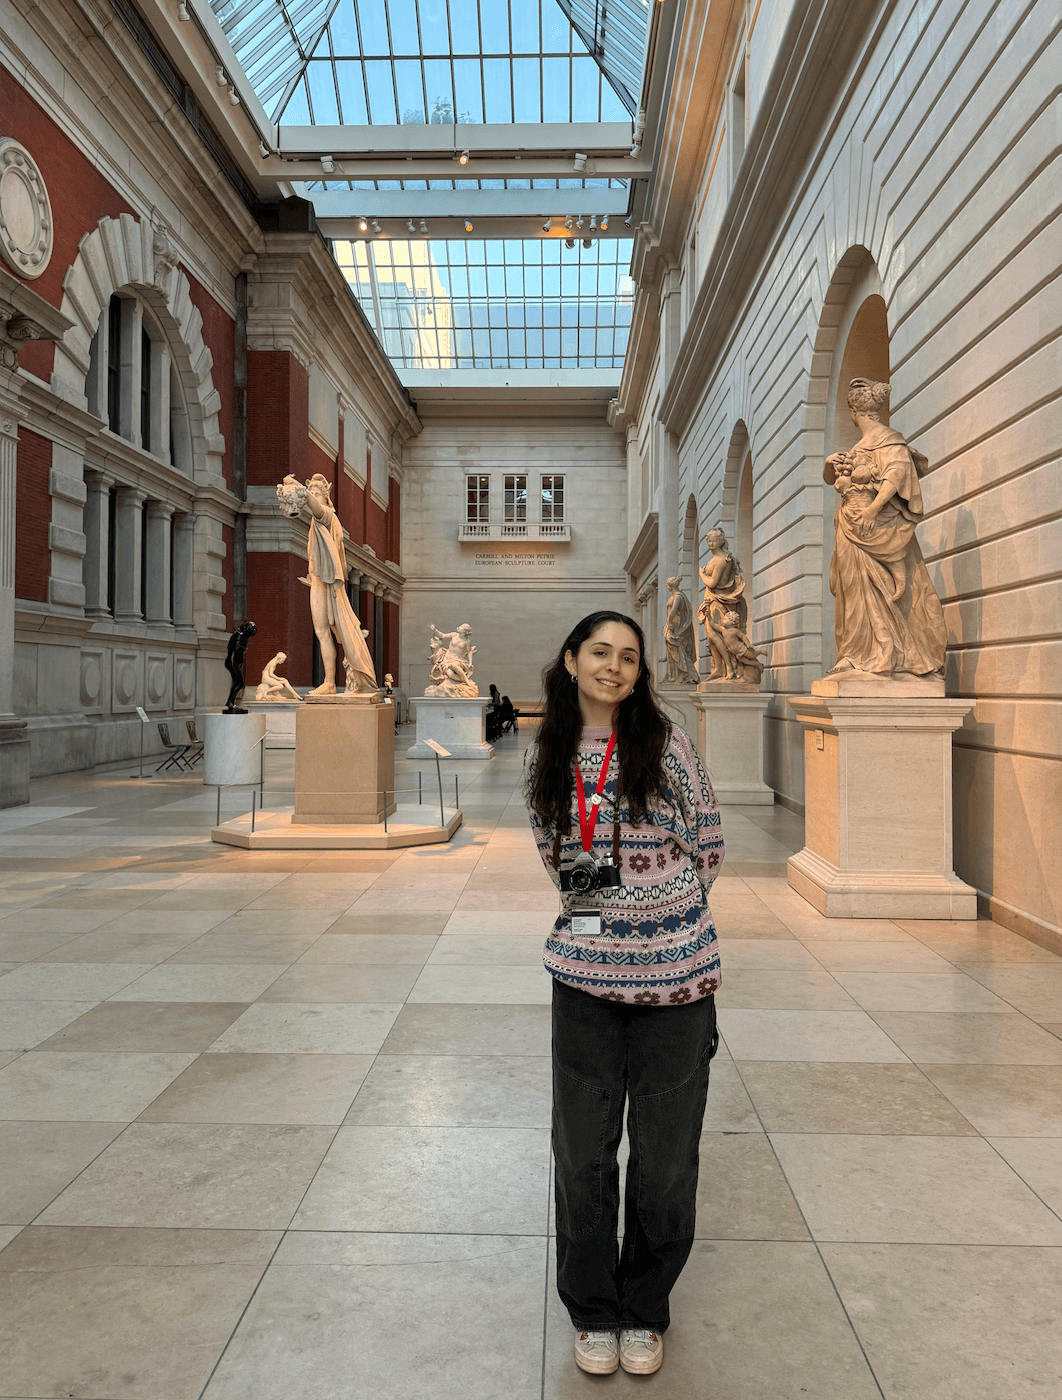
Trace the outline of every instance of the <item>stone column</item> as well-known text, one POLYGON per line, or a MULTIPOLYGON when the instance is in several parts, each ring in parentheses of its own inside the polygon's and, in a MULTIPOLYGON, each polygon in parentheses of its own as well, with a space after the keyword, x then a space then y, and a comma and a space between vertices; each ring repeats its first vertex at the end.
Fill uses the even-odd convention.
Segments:
POLYGON ((195 521, 192 513, 180 512, 174 516, 172 617, 174 628, 191 630, 194 626, 193 600, 194 536, 195 521))
POLYGON ((106 474, 95 470, 87 470, 85 474, 87 497, 84 512, 86 551, 84 559, 85 613, 87 618, 94 619, 110 616, 108 601, 109 493, 115 479, 106 474))
POLYGON ((119 486, 117 491, 115 620, 121 622, 139 622, 143 620, 141 609, 142 509, 147 493, 137 487, 119 486))
POLYGON ((162 501, 148 501, 146 512, 147 547, 146 621, 153 626, 170 625, 172 620, 170 589, 170 520, 174 513, 174 507, 162 501))
POLYGON ((17 378, 0 367, 0 808, 29 802, 30 745, 26 733, 26 723, 13 713, 16 516, 16 470, 18 424, 24 413, 18 402, 17 378))

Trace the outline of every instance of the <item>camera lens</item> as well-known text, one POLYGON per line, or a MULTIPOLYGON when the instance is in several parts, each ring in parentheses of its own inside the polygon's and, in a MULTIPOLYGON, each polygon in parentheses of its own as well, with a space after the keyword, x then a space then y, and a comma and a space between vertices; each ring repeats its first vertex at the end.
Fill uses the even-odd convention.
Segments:
POLYGON ((594 887, 596 872, 593 868, 583 865, 577 865, 570 871, 569 882, 572 890, 578 893, 583 893, 594 887))

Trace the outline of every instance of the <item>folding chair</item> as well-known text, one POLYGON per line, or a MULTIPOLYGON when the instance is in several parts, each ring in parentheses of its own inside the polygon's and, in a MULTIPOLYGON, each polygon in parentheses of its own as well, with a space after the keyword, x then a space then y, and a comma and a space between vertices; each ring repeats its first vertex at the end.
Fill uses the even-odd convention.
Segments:
POLYGON ((187 744, 181 744, 170 742, 168 724, 159 722, 158 727, 161 742, 169 754, 154 771, 158 772, 175 766, 179 769, 190 770, 191 766, 185 759, 185 755, 191 746, 187 744))
POLYGON ((185 720, 186 728, 190 742, 187 755, 185 755, 185 760, 191 767, 202 759, 204 751, 204 742, 198 739, 195 720, 185 720))

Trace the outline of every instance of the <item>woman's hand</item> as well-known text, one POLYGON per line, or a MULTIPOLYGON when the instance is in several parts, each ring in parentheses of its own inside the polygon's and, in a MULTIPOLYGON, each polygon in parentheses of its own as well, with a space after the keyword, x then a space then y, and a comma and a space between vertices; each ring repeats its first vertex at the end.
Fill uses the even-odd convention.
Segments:
POLYGON ((861 539, 867 539, 873 531, 874 523, 878 513, 878 508, 875 502, 867 506, 857 527, 857 533, 861 539))

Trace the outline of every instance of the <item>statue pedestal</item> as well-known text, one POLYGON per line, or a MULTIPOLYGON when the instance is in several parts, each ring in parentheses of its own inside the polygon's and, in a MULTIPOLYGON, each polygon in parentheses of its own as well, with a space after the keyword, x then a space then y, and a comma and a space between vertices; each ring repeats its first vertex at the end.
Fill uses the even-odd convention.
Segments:
POLYGON ((262 715, 266 721, 266 734, 265 745, 267 749, 294 749, 296 738, 295 730, 297 714, 301 707, 302 701, 287 700, 262 702, 244 699, 244 707, 252 714, 262 715))
MULTIPOLYGON (((952 735, 973 705, 965 700, 882 691, 877 695, 816 694, 787 700, 804 729, 806 805, 805 848, 788 861, 788 884, 828 917, 975 920, 977 893, 954 874, 952 838, 952 735)), ((827 678, 814 686, 831 688, 844 678, 827 678)))
POLYGON ((754 690, 740 682, 722 682, 690 693, 697 714, 696 748, 708 772, 719 805, 774 805, 774 791, 763 782, 764 760, 764 716, 772 695, 754 690))
POLYGON ((434 751, 426 744, 429 739, 441 745, 454 759, 492 759, 494 750, 485 740, 485 714, 490 702, 489 698, 418 697, 409 701, 416 714, 416 741, 406 752, 409 759, 434 758, 434 751))
POLYGON ((698 715, 694 702, 696 691, 694 685, 662 682, 657 684, 657 693, 663 704, 665 711, 673 721, 678 716, 678 721, 693 741, 696 742, 698 715))
POLYGON ((266 731, 266 721, 263 715, 214 713, 205 715, 203 782, 208 785, 252 785, 258 783, 262 770, 261 741, 266 731))
POLYGON ((357 703, 342 695, 334 697, 319 697, 298 707, 296 718, 295 804, 291 823, 326 825, 381 823, 394 809, 394 733, 393 708, 366 698, 357 703))

